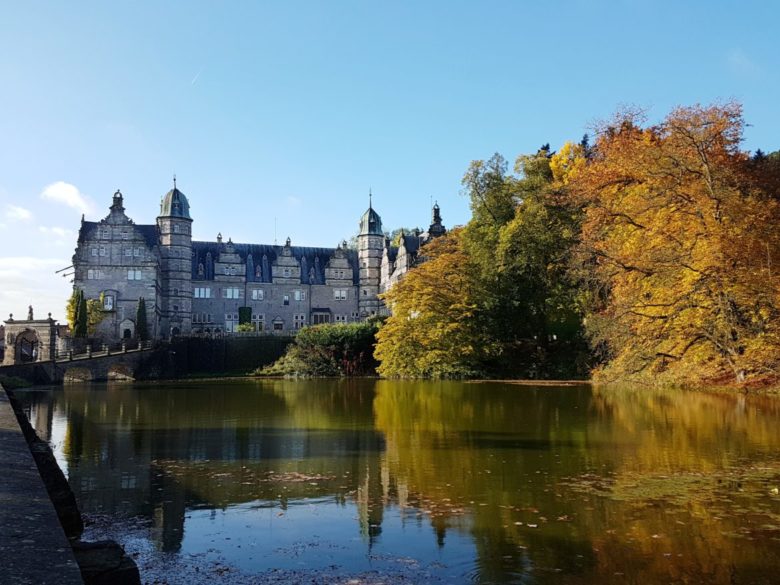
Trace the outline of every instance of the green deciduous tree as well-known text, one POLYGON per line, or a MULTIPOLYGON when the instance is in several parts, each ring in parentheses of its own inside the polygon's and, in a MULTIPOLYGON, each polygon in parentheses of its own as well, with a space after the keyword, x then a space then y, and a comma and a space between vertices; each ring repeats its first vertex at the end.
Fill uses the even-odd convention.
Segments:
POLYGON ((474 162, 463 180, 465 190, 471 201, 473 216, 464 233, 465 247, 478 269, 486 295, 479 301, 495 340, 502 346, 492 369, 496 375, 529 376, 571 376, 584 374, 586 349, 581 332, 581 318, 576 285, 568 273, 572 247, 578 238, 581 210, 567 195, 566 181, 584 166, 583 146, 566 145, 559 154, 554 155, 546 144, 536 154, 520 156, 515 165, 516 175, 507 175, 505 161, 496 155, 488 162, 474 162))

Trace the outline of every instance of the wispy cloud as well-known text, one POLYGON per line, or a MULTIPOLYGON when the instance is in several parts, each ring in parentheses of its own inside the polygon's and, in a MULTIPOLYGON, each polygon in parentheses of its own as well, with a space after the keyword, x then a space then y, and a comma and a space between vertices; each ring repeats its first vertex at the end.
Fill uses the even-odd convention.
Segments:
POLYGON ((70 235, 74 235, 72 231, 65 228, 59 227, 52 227, 40 226, 39 231, 43 233, 50 233, 57 236, 62 237, 66 237, 70 235))
POLYGON ((70 243, 75 243, 75 233, 71 230, 64 228, 55 226, 51 227, 43 226, 39 226, 39 231, 44 234, 53 236, 53 244, 60 246, 70 243))
POLYGON ((286 199, 287 205, 291 208, 296 209, 300 207, 302 203, 302 200, 298 197, 290 195, 286 199))
POLYGON ((200 76, 203 71, 203 68, 201 68, 192 79, 191 81, 191 85, 195 85, 195 84, 198 80, 200 76))
POLYGON ((57 202, 78 210, 84 213, 91 212, 92 206, 87 197, 81 193, 77 187, 71 184, 62 181, 58 181, 47 186, 41 193, 41 198, 47 200, 57 202))
POLYGON ((8 220, 13 221, 29 221, 32 217, 32 212, 25 208, 10 204, 6 206, 5 216, 8 220))
POLYGON ((749 77, 756 77, 762 72, 761 67, 757 64, 740 48, 734 48, 727 54, 727 65, 732 72, 739 75, 749 77))

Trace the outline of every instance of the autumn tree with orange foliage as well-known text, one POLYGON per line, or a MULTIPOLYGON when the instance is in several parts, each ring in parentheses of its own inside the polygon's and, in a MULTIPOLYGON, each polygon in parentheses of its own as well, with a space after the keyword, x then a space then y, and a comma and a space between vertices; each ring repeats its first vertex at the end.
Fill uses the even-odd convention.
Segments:
POLYGON ((740 149, 744 125, 741 106, 731 103, 722 106, 678 108, 657 126, 644 126, 640 116, 624 114, 600 130, 590 162, 578 170, 566 185, 585 207, 579 251, 581 278, 589 284, 592 304, 585 321, 595 347, 601 349, 607 365, 597 372, 598 379, 643 378, 659 382, 725 383, 758 383, 776 378, 780 369, 780 211, 777 166, 770 156, 758 161, 740 149))

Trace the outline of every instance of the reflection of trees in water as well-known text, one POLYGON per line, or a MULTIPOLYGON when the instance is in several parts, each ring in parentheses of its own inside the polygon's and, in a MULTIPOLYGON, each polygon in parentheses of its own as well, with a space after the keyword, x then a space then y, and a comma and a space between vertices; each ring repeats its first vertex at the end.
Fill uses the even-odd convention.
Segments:
POLYGON ((442 547, 451 529, 470 534, 476 547, 481 580, 501 582, 532 575, 535 580, 578 582, 620 580, 619 574, 646 576, 643 582, 722 580, 727 574, 749 581, 752 568, 780 568, 776 544, 767 532, 742 532, 747 516, 739 507, 779 515, 778 501, 746 492, 738 474, 757 464, 767 470, 762 481, 780 483, 780 468, 767 466, 780 444, 780 406, 777 400, 675 392, 523 387, 495 384, 349 381, 262 381, 224 385, 75 389, 40 396, 30 410, 37 425, 52 426, 52 412, 67 413, 69 422, 65 448, 72 484, 84 511, 141 516, 153 519, 156 542, 164 550, 179 549, 186 507, 221 507, 257 500, 280 505, 303 497, 324 497, 357 505, 360 529, 370 543, 381 534, 386 506, 398 506, 403 522, 427 523, 442 547))

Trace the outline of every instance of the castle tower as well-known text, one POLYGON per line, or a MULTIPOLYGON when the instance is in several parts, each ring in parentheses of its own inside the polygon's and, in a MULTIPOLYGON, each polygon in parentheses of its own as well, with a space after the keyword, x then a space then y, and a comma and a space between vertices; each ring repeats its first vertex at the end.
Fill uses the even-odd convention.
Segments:
POLYGON ((446 234, 446 229, 442 223, 442 219, 440 213, 440 208, 436 202, 432 209, 432 222, 429 227, 428 234, 430 240, 434 238, 446 234))
POLYGON ((358 236, 359 284, 359 299, 358 306, 361 318, 364 318, 379 314, 383 304, 378 298, 381 273, 382 258, 385 241, 385 236, 382 230, 381 218, 372 207, 370 192, 369 195, 369 208, 360 219, 360 230, 358 236))
POLYGON ((164 339, 181 334, 189 334, 191 330, 192 304, 191 261, 192 254, 191 229, 192 220, 189 213, 189 203, 184 194, 177 189, 174 176, 174 187, 163 198, 157 222, 159 237, 160 263, 160 332, 164 339))

